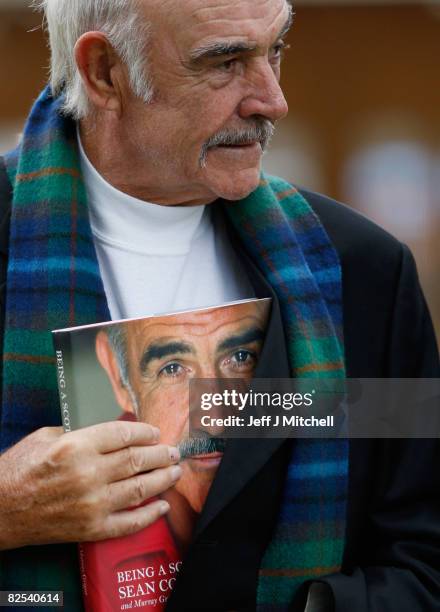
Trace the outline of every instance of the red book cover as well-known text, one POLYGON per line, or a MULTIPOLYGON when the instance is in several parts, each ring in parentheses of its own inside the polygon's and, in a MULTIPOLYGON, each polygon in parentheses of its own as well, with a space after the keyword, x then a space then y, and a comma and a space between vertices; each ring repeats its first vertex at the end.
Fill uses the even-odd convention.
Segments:
POLYGON ((175 582, 181 563, 181 558, 166 518, 162 517, 152 525, 136 534, 95 543, 80 543, 80 558, 85 606, 87 612, 98 611, 128 610, 134 608, 141 608, 159 610, 163 609, 175 582))
POLYGON ((79 558, 85 610, 89 612, 115 612, 140 608, 157 612, 163 610, 177 579, 197 521, 222 458, 226 442, 216 433, 204 432, 200 437, 190 436, 190 379, 240 379, 249 382, 254 371, 261 348, 270 308, 270 300, 247 300, 210 308, 72 328, 53 331, 57 368, 61 411, 65 432, 112 420, 140 420, 160 429, 160 443, 180 448, 182 475, 175 485, 161 495, 170 505, 170 511, 148 527, 132 535, 95 542, 84 542, 79 545, 79 558))

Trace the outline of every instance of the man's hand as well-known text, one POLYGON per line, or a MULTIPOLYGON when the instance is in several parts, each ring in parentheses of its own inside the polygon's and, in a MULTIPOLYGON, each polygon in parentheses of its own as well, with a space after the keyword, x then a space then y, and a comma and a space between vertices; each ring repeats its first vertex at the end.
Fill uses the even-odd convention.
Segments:
POLYGON ((158 444, 159 431, 144 423, 116 421, 97 425, 65 434, 61 428, 43 428, 28 436, 0 456, 0 550, 29 545, 81 541, 95 541, 134 533, 154 522, 170 509, 166 501, 158 500, 132 510, 127 510, 167 490, 180 478, 181 468, 176 464, 180 459, 178 449, 158 444))

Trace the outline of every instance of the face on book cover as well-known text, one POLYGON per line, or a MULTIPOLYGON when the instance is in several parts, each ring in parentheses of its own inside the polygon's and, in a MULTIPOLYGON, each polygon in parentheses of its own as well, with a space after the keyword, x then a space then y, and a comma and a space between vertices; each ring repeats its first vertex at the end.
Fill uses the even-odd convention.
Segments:
POLYGON ((98 333, 97 344, 98 358, 109 376, 117 400, 123 411, 136 413, 139 419, 161 429, 161 442, 181 447, 183 456, 189 454, 181 463, 183 475, 175 486, 175 491, 185 498, 194 512, 200 513, 223 453, 224 442, 219 436, 219 431, 207 428, 202 434, 203 438, 196 437, 194 444, 198 448, 191 449, 192 440, 189 436, 189 381, 193 378, 219 379, 234 378, 249 380, 253 375, 262 346, 269 308, 269 301, 247 303, 204 311, 134 321, 124 324, 125 352, 128 379, 125 383, 116 351, 106 332, 98 333), (209 450, 203 448, 203 442, 211 444, 209 450))

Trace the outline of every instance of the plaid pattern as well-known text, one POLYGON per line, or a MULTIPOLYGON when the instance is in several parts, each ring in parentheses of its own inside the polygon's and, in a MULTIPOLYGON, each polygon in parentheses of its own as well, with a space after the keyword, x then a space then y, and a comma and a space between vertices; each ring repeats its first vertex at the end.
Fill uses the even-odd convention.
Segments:
MULTIPOLYGON (((91 323, 110 319, 93 243, 77 154, 75 128, 58 114, 60 100, 53 100, 47 89, 35 104, 25 129, 21 149, 6 157, 7 170, 14 188, 11 222, 4 345, 3 392, 1 419, 1 450, 5 449, 37 428, 61 425, 53 346, 50 330, 61 327, 91 323)), ((9 589, 44 590, 63 590, 65 597, 64 611, 77 612, 82 609, 81 584, 76 544, 21 549, 2 553, 0 569, 1 575, 0 583, 9 589)))
MULTIPOLYGON (((80 172, 74 124, 59 114, 60 100, 51 98, 50 89, 45 89, 30 114, 20 149, 6 157, 7 168, 14 190, 11 230, 4 349, 4 375, 1 420, 1 449, 6 448, 40 426, 60 425, 56 378, 50 329, 110 320, 88 219, 85 191, 80 172)), ((259 188, 245 200, 224 206, 248 251, 279 295, 293 376, 344 376, 341 328, 341 273, 337 256, 323 228, 307 203, 294 188, 279 179, 263 177, 259 188)), ((294 444, 278 523, 262 564, 258 590, 259 610, 284 610, 299 586, 306 580, 338 570, 341 564, 344 539, 348 453, 347 442, 304 440, 294 444)), ((82 609, 76 547, 62 545, 15 550, 2 555, 1 583, 9 588, 65 590, 65 611, 82 609)))
MULTIPOLYGON (((274 289, 279 299, 287 341, 288 354, 293 377, 345 377, 342 331, 341 273, 338 257, 322 225, 306 201, 293 186, 276 177, 263 177, 257 190, 242 202, 225 205, 228 215, 247 250, 274 289)), ((344 440, 309 440, 296 440, 293 446, 278 522, 260 569, 257 597, 257 608, 266 612, 285 610, 298 589, 305 581, 340 570, 344 544, 346 497, 348 466, 348 442, 344 440)))

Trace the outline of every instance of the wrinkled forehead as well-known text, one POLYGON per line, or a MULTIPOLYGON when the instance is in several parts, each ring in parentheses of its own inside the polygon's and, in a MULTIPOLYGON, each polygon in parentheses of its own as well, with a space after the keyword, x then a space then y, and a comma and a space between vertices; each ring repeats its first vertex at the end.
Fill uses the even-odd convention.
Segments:
POLYGON ((207 42, 218 37, 243 38, 257 42, 265 37, 270 38, 276 35, 283 27, 291 12, 291 3, 287 0, 143 0, 143 5, 147 15, 151 17, 153 32, 174 34, 176 40, 185 40, 188 46, 196 42, 207 42))
POLYGON ((130 322, 127 326, 127 337, 132 348, 144 350, 147 345, 158 340, 163 341, 167 338, 181 339, 195 344, 206 339, 212 341, 230 333, 253 326, 264 328, 267 316, 267 307, 254 301, 229 307, 216 308, 205 312, 201 311, 183 314, 153 318, 130 322))

